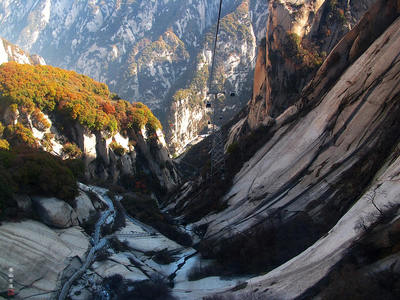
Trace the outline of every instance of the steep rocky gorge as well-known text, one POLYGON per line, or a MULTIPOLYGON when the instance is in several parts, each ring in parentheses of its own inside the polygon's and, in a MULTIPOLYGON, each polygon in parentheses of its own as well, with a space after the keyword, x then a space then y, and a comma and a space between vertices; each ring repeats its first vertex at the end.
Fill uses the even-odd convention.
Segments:
POLYGON ((397 142, 398 84, 397 69, 398 65, 397 22, 366 51, 366 46, 398 15, 384 5, 380 7, 375 6, 360 22, 334 49, 306 89, 301 99, 277 118, 270 129, 274 132, 273 136, 242 169, 235 177, 233 187, 225 197, 230 207, 221 213, 221 220, 216 214, 215 219, 222 227, 213 222, 208 234, 226 235, 223 228, 227 228, 224 220, 235 224, 235 218, 246 228, 255 224, 258 218, 251 218, 252 214, 265 215, 262 219, 267 218, 268 214, 276 209, 288 211, 286 218, 292 215, 289 211, 301 211, 313 215, 314 219, 327 221, 327 216, 321 215, 323 205, 330 205, 344 208, 348 206, 340 201, 348 201, 361 192, 392 151, 397 142), (349 185, 347 176, 353 176, 357 182, 349 185))
MULTIPOLYGON (((112 193, 103 188, 79 184, 79 194, 70 204, 59 199, 20 194, 14 195, 19 207, 36 211, 36 221, 6 222, 0 226, 0 249, 17 249, 0 254, 0 266, 5 270, 11 263, 16 269, 16 279, 28 275, 16 283, 20 295, 39 299, 55 297, 63 287, 70 299, 88 299, 101 296, 136 295, 130 292, 169 290, 155 275, 168 280, 174 296, 180 299, 276 299, 397 299, 400 294, 399 268, 400 154, 400 5, 398 0, 358 1, 282 1, 270 1, 266 40, 259 47, 254 83, 255 96, 248 105, 224 130, 231 133, 226 149, 226 180, 206 177, 207 165, 193 181, 188 181, 164 203, 163 213, 159 212, 155 199, 132 186, 124 194, 112 193), (186 240, 180 245, 169 239, 171 227, 163 228, 163 233, 140 222, 138 218, 159 225, 180 222, 179 231, 172 231, 175 238, 189 232, 194 242, 193 249, 186 240), (102 214, 92 229, 86 225, 96 210, 102 214), (132 217, 118 210, 121 202, 132 217), (322 61, 311 65, 314 53, 322 61), (296 91, 289 90, 288 83, 296 84, 296 91), (175 220, 168 217, 167 210, 176 215, 175 220), (318 35, 331 29, 331 35, 318 35)), ((120 121, 118 130, 89 128, 77 120, 60 128, 60 114, 43 110, 42 119, 22 105, 2 111, 2 123, 11 127, 21 123, 31 131, 39 147, 46 148, 51 144, 53 153, 66 157, 74 153, 63 150, 66 141, 73 141, 84 154, 87 178, 121 183, 125 174, 136 178, 148 173, 166 190, 173 191, 180 181, 166 151, 160 128, 150 126, 130 127, 120 121), (46 142, 44 135, 53 134, 46 142)), ((173 103, 186 125, 194 118, 202 119, 201 107, 194 105, 191 113, 186 104, 193 95, 181 90, 182 98, 173 103)), ((122 103, 98 82, 89 89, 107 97, 101 107, 112 116, 122 103)), ((168 44, 166 55, 172 57, 174 51, 185 54, 174 32, 163 33, 162 40, 168 44)), ((187 152, 204 166, 208 150, 207 144, 203 153, 187 152)), ((207 50, 199 55, 199 66, 203 68, 208 58, 207 50)), ((6 274, 1 273, 0 287, 5 289, 6 274)), ((205 91, 200 88, 195 96, 204 96, 205 91)), ((133 106, 132 113, 144 106, 133 106)), ((158 299, 169 299, 169 294, 158 299)))
MULTIPOLYGON (((342 1, 296 1, 269 1, 266 31, 265 37, 261 41, 258 47, 253 82, 253 95, 248 105, 227 124, 223 127, 223 131, 226 136, 225 150, 229 152, 239 144, 249 144, 239 148, 244 152, 241 159, 232 159, 233 166, 231 173, 236 173, 241 166, 240 160, 249 159, 258 147, 268 140, 271 131, 264 132, 276 122, 276 118, 289 106, 295 103, 299 98, 303 89, 309 82, 320 68, 329 53, 345 35, 359 20, 372 4, 373 1, 352 2, 342 1)), ((200 169, 205 168, 200 164, 208 159, 208 141, 188 152, 183 161, 200 169), (198 155, 201 159, 191 159, 198 155)), ((342 69, 330 71, 337 75, 350 63, 346 60, 342 60, 342 69)), ((310 86, 308 91, 312 90, 315 86, 310 86)), ((330 86, 324 88, 325 92, 330 86)), ((322 69, 327 69, 323 65, 322 69)), ((319 95, 323 95, 322 91, 319 95)))
MULTIPOLYGON (((30 65, 34 61, 20 49, 5 41, 7 48, 6 62, 0 66, 1 79, 0 106, 0 166, 1 176, 0 219, 1 269, 0 288, 2 293, 8 289, 7 269, 13 269, 16 298, 54 299, 59 295, 63 299, 71 292, 78 300, 80 294, 87 299, 102 291, 102 279, 116 274, 137 282, 143 280, 151 281, 152 274, 165 277, 171 273, 153 266, 137 269, 136 258, 117 254, 128 241, 136 243, 137 239, 150 238, 149 254, 138 253, 138 261, 150 260, 159 250, 181 252, 184 257, 187 250, 137 220, 127 216, 118 202, 123 196, 112 196, 107 189, 78 184, 69 167, 79 172, 85 170, 82 180, 110 186, 123 186, 156 206, 158 197, 174 189, 179 183, 180 179, 173 163, 170 159, 160 124, 147 107, 140 103, 131 104, 110 93, 105 85, 77 73, 48 66, 30 65), (101 262, 100 255, 111 255, 113 250, 116 258, 101 262), (122 231, 120 241, 113 233, 121 228, 132 231, 122 231), (70 283, 66 279, 75 274, 70 283), (117 120, 111 115, 118 113, 117 120), (78 164, 81 158, 84 165, 78 164)), ((178 271, 171 267, 175 275, 178 271)), ((125 250, 132 248, 125 245, 125 250)))

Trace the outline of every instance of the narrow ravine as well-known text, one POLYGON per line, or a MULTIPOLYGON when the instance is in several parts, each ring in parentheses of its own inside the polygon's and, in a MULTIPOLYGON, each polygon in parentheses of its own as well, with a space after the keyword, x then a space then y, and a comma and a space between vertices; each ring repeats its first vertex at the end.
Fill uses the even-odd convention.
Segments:
MULTIPOLYGON (((236 280, 229 281, 221 280, 214 276, 196 281, 188 281, 188 275, 192 267, 202 259, 198 255, 198 251, 190 247, 185 247, 166 237, 150 226, 143 223, 125 213, 125 218, 127 222, 126 226, 105 236, 101 234, 103 226, 108 225, 112 225, 116 217, 116 213, 113 202, 107 194, 108 190, 104 188, 79 184, 79 188, 84 192, 89 193, 94 193, 98 199, 106 205, 106 210, 102 212, 100 217, 96 223, 91 239, 91 246, 84 262, 71 276, 63 285, 58 297, 59 300, 63 300, 69 297, 71 292, 80 285, 79 280, 87 281, 86 277, 93 272, 101 277, 98 272, 99 264, 96 265, 96 254, 106 248, 113 253, 114 257, 106 259, 109 262, 120 263, 121 259, 131 257, 139 263, 140 267, 135 265, 129 266, 128 270, 132 270, 132 276, 135 277, 135 272, 132 268, 136 269, 146 277, 151 280, 153 274, 157 274, 166 280, 173 282, 172 293, 180 299, 186 299, 191 296, 197 297, 202 295, 202 290, 213 281, 214 283, 212 288, 224 286, 236 286, 236 280), (174 253, 175 261, 168 264, 160 264, 153 260, 154 254, 164 250, 174 253), (118 258, 119 252, 114 252, 110 245, 109 240, 116 237, 119 241, 127 243, 132 250, 124 253, 118 258)), ((108 298, 108 292, 101 284, 89 280, 91 286, 97 286, 97 290, 102 292, 105 297, 108 298)), ((140 281, 145 278, 139 276, 132 281, 140 281)), ((121 200, 117 195, 115 201, 121 200)), ((122 266, 127 267, 123 262, 122 266)), ((129 278, 129 274, 124 274, 129 278)))
POLYGON ((80 277, 90 266, 93 262, 97 251, 101 249, 106 245, 108 240, 112 235, 108 235, 100 239, 101 229, 104 224, 108 224, 112 223, 115 217, 115 211, 114 206, 110 198, 106 195, 107 191, 105 189, 93 186, 89 187, 79 183, 79 188, 86 192, 94 192, 100 200, 104 202, 107 206, 107 209, 102 214, 95 226, 95 231, 92 237, 93 245, 88 254, 84 263, 64 284, 59 295, 58 300, 65 300, 74 281, 80 277))

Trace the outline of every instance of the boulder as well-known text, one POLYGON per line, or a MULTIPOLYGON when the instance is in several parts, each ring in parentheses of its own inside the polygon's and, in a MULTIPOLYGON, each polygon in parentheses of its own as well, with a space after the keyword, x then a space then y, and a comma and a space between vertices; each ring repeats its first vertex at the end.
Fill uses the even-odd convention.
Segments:
POLYGON ((79 195, 75 198, 76 204, 75 212, 76 212, 78 219, 78 220, 81 224, 86 221, 87 221, 91 213, 92 212, 96 210, 94 207, 92 202, 86 193, 82 191, 80 191, 79 195))
POLYGON ((53 227, 60 228, 67 228, 78 224, 78 217, 76 213, 71 206, 67 203, 59 199, 53 197, 49 198, 38 197, 34 197, 33 200, 35 209, 39 216, 42 222, 53 227))

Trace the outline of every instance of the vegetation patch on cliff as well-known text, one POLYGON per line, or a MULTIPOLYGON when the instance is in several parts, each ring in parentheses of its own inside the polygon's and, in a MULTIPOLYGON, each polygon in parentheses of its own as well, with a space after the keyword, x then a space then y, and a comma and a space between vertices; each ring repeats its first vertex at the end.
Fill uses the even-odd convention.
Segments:
POLYGON ((193 107, 197 105, 201 105, 203 99, 202 92, 206 87, 207 82, 209 75, 208 65, 204 64, 202 68, 196 71, 194 76, 188 88, 180 89, 174 94, 173 99, 176 102, 183 100, 187 100, 190 106, 193 107))
MULTIPOLYGON (((249 5, 248 1, 243 1, 237 8, 235 11, 227 15, 221 19, 220 27, 221 35, 225 34, 230 36, 230 39, 235 40, 241 40, 245 41, 251 39, 250 25, 251 21, 249 15, 249 5)), ((214 39, 214 35, 215 29, 213 29, 206 35, 206 40, 209 45, 212 45, 214 39)))
POLYGON ((159 60, 167 60, 169 56, 172 60, 184 60, 189 58, 189 55, 185 48, 184 44, 175 34, 172 30, 169 30, 160 36, 158 40, 153 42, 143 49, 138 59, 138 63, 139 67, 143 65, 143 66, 148 64, 152 61, 159 60))
POLYGON ((86 76, 73 72, 49 66, 38 66, 24 65, 11 62, 0 66, 0 109, 4 111, 7 107, 12 106, 13 110, 32 115, 37 122, 42 124, 45 129, 49 125, 40 112, 50 113, 54 112, 68 119, 77 121, 91 130, 104 131, 114 133, 121 129, 132 128, 138 129, 148 126, 155 128, 161 128, 161 124, 146 106, 141 103, 130 103, 121 99, 117 100, 109 91, 105 84, 97 82, 86 76))
POLYGON ((322 64, 323 60, 323 56, 319 54, 315 47, 308 45, 302 44, 301 38, 295 33, 288 32, 287 35, 286 40, 284 45, 285 55, 288 59, 294 59, 296 63, 304 68, 308 68, 311 71, 318 67, 322 64))

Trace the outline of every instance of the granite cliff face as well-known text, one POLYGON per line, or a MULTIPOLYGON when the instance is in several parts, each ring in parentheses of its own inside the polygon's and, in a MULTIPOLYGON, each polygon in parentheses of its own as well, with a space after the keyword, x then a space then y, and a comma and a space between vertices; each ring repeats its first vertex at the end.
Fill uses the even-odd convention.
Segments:
MULTIPOLYGON (((0 263, 1 267, 5 270, 12 266, 14 277, 14 286, 18 294, 18 298, 32 297, 35 299, 51 299, 55 297, 60 286, 60 275, 66 266, 73 260, 79 261, 84 259, 85 253, 90 245, 88 236, 79 227, 75 227, 59 230, 50 228, 39 222, 31 220, 27 220, 19 223, 8 223, 0 225, 0 244, 2 245, 0 263)), ((0 288, 7 291, 8 285, 8 281, 3 278, 0 281, 0 288)))
MULTIPOLYGON (((180 113, 172 103, 174 94, 180 89, 190 88, 193 73, 201 69, 204 62, 209 66, 211 44, 208 35, 212 35, 218 12, 218 1, 195 0, 191 1, 119 1, 84 1, 74 2, 63 0, 29 1, 23 5, 16 1, 3 1, 0 5, 1 34, 24 49, 38 53, 44 57, 49 64, 83 73, 99 81, 107 83, 112 91, 117 93, 125 99, 143 102, 150 107, 169 132, 167 139, 179 152, 204 127, 206 116, 193 120, 190 125, 176 118, 180 113), (182 135, 181 128, 187 128, 189 132, 182 135)), ((221 75, 228 79, 226 88, 242 90, 240 99, 229 99, 225 105, 228 112, 224 118, 228 118, 248 101, 251 90, 242 88, 247 87, 248 74, 252 67, 256 42, 255 37, 260 37, 265 30, 264 24, 267 12, 267 2, 253 1, 230 0, 224 1, 222 15, 227 17, 230 22, 222 34, 220 47, 221 59, 228 59, 228 64, 221 70, 221 75), (245 15, 235 18, 227 16, 247 4, 245 15), (235 30, 240 27, 247 36, 237 38, 235 30), (248 39, 247 45, 242 43, 248 39)), ((181 109, 191 112, 191 106, 186 99, 181 109)))
MULTIPOLYGON (((213 183, 209 181, 205 184, 187 183, 167 208, 186 216, 188 220, 198 219, 193 225, 203 238, 198 247, 205 257, 212 257, 223 264, 242 272, 264 272, 270 270, 267 274, 253 279, 233 290, 225 290, 234 300, 248 297, 282 299, 309 298, 325 291, 327 282, 344 282, 347 278, 332 279, 330 271, 337 266, 347 266, 356 259, 361 276, 368 276, 368 270, 389 270, 385 260, 398 259, 398 237, 383 241, 377 240, 378 232, 397 232, 399 200, 398 177, 399 148, 400 72, 400 10, 398 1, 382 0, 375 2, 354 26, 335 44, 309 82, 304 82, 304 87, 294 103, 275 117, 259 114, 255 126, 261 129, 250 134, 254 143, 263 140, 261 147, 250 159, 245 160, 240 170, 232 179, 232 185, 218 203, 207 203, 214 206, 214 211, 204 210, 198 202, 204 192, 210 197, 219 190, 210 188, 213 183), (367 250, 387 246, 392 252, 381 257, 367 250), (206 191, 199 191, 202 186, 206 191)), ((255 67, 260 77, 254 80, 261 85, 270 80, 268 72, 274 69, 273 62, 260 51, 259 56, 269 67, 255 67)), ((262 106, 263 112, 270 112, 270 107, 262 106)), ((244 141, 240 139, 235 146, 244 151, 239 144, 244 141)), ((236 158, 235 163, 239 163, 243 153, 236 158)), ((236 153, 233 147, 229 147, 229 153, 236 153)), ((253 102, 248 109, 251 115, 253 102)), ((271 97, 271 106, 276 98, 271 97)), ((345 293, 342 288, 336 293, 345 293)))
MULTIPOLYGON (((378 5, 374 6, 348 34, 340 41, 329 55, 313 79, 306 87, 300 99, 277 118, 268 129, 274 133, 269 141, 247 162, 235 177, 233 186, 225 198, 228 202, 229 208, 216 215, 208 234, 212 236, 229 234, 224 232, 224 221, 236 224, 235 218, 245 228, 256 224, 258 218, 250 216, 254 214, 268 218, 268 212, 288 210, 284 219, 294 215, 289 211, 300 211, 312 215, 316 222, 327 222, 327 218, 324 214, 324 207, 345 209, 350 202, 358 197, 363 188, 381 167, 392 152, 398 141, 397 129, 399 125, 396 116, 399 108, 398 87, 398 22, 394 22, 388 31, 379 36, 398 16, 397 7, 392 1, 378 1, 378 5), (347 176, 353 176, 354 183, 350 184, 347 176)), ((336 214, 331 211, 330 218, 336 214)))
POLYGON ((259 54, 254 78, 253 95, 249 108, 249 114, 246 123, 252 130, 264 123, 268 123, 268 117, 276 117, 297 100, 301 91, 308 82, 313 77, 327 55, 339 41, 355 24, 375 1, 285 1, 269 1, 269 14, 267 24, 266 40, 259 48, 259 54))

